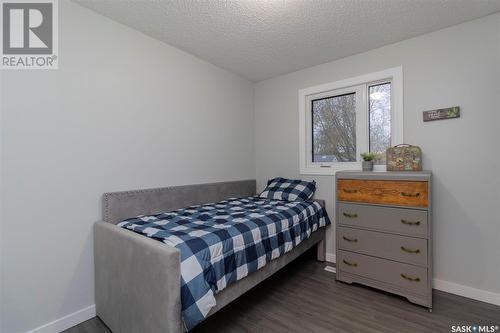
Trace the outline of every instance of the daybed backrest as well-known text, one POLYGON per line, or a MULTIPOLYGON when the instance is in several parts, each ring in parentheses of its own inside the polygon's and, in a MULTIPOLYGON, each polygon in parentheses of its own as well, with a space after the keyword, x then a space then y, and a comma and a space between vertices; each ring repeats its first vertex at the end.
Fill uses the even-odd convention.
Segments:
POLYGON ((110 223, 115 224, 127 218, 142 215, 150 215, 173 210, 193 205, 216 202, 232 197, 241 197, 252 196, 256 194, 256 180, 244 180, 236 181, 189 185, 160 188, 107 193, 103 195, 103 220, 110 223))

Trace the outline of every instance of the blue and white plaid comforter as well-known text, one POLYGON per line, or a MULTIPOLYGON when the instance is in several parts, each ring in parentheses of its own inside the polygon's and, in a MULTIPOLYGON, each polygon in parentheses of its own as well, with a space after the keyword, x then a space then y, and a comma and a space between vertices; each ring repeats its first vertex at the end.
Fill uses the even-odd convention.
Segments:
POLYGON ((122 227, 161 241, 180 250, 181 260, 181 295, 183 320, 187 330, 191 329, 203 320, 216 303, 214 295, 232 283, 263 267, 268 262, 291 250, 319 228, 330 224, 326 211, 316 202, 270 200, 256 197, 234 198, 216 203, 194 206, 152 216, 144 216, 128 219, 118 224, 122 227))

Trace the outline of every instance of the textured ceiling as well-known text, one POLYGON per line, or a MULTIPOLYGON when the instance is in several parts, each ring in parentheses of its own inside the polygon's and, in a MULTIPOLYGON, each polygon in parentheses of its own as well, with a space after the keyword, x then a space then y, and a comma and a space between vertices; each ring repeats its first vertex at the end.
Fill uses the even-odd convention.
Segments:
POLYGON ((134 0, 73 0, 84 6, 153 37, 184 50, 223 68, 227 69, 253 81, 257 81, 348 56, 500 11, 500 0, 242 0, 236 1, 224 0, 134 0))

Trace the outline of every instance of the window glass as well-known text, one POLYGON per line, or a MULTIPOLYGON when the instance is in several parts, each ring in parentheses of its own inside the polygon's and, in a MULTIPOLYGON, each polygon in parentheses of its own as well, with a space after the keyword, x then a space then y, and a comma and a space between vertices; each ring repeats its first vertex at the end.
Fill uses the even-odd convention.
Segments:
POLYGON ((312 162, 354 162, 357 160, 356 151, 356 93, 352 93, 313 100, 312 101, 312 147, 313 151, 312 158, 312 162))
POLYGON ((385 160, 385 151, 391 144, 391 82, 369 86, 369 146, 370 152, 375 152, 378 156, 377 160, 381 161, 385 160))

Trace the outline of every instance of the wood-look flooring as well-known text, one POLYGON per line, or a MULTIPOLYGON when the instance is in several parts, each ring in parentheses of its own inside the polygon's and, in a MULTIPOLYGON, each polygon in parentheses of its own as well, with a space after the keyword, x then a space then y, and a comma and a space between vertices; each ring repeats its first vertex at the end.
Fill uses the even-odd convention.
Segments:
MULTIPOLYGON (((350 285, 335 281, 335 274, 324 271, 325 264, 305 256, 298 259, 211 317, 194 329, 192 333, 235 332, 354 332, 358 333, 391 332, 397 333, 426 332, 451 332, 451 325, 500 325, 500 307, 434 290, 434 308, 432 314, 425 308, 409 303, 406 299, 360 285, 350 285)), ((106 333, 110 332, 100 319, 94 318, 64 332, 68 333, 106 333)))

